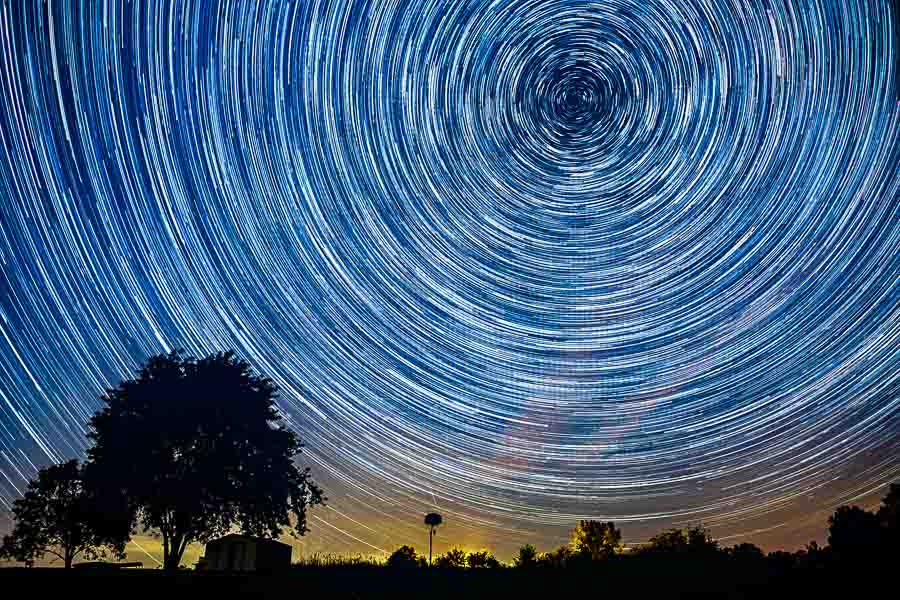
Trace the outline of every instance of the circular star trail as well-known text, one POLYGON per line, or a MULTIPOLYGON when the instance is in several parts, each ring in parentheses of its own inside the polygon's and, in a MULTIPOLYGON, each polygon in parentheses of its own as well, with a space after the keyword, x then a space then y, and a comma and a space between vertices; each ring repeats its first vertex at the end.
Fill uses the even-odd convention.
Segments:
POLYGON ((703 521, 718 535, 800 543, 837 503, 872 497, 900 475, 900 107, 898 62, 900 15, 891 0, 756 1, 736 0, 245 2, 0 2, 0 496, 6 509, 38 466, 84 453, 85 424, 104 388, 129 375, 151 354, 179 347, 196 354, 232 348, 281 386, 280 406, 309 446, 305 455, 332 500, 314 513, 307 548, 373 551, 420 540, 420 514, 439 509, 448 524, 440 543, 488 544, 504 553, 520 543, 554 544, 579 516, 616 519, 632 542, 665 526, 703 521))

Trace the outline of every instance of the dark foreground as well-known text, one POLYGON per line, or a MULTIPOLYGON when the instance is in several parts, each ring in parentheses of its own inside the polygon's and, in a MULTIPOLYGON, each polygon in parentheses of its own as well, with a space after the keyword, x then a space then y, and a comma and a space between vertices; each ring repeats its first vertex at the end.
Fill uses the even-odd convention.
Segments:
MULTIPOLYGON (((838 598, 890 597, 892 592, 879 592, 878 580, 893 581, 895 576, 869 565, 797 571, 775 572, 768 568, 736 569, 710 565, 650 565, 642 563, 639 568, 615 568, 522 570, 518 569, 482 570, 392 569, 381 567, 303 567, 279 574, 220 574, 185 571, 172 575, 153 570, 100 572, 53 569, 0 569, 0 598, 192 598, 441 598, 540 598, 548 600, 558 598, 666 598, 838 598)), ((896 592, 895 583, 885 587, 896 592)))

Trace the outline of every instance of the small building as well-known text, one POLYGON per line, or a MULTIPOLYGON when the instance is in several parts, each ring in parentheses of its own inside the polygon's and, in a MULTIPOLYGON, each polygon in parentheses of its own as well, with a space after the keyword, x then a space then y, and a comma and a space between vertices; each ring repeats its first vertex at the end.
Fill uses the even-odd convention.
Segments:
POLYGON ((271 539, 259 538, 237 534, 230 534, 206 544, 205 556, 201 558, 198 567, 210 571, 275 571, 289 568, 291 564, 292 550, 291 546, 271 539))

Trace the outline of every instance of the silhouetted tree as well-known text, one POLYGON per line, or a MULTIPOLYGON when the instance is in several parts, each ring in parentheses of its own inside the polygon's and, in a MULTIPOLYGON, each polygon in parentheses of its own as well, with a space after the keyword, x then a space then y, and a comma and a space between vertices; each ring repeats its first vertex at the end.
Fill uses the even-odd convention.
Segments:
POLYGON ((663 554, 670 554, 674 553, 683 554, 696 554, 715 553, 718 549, 718 544, 704 527, 698 525, 693 527, 680 529, 676 528, 667 530, 653 537, 639 549, 640 553, 663 554))
POLYGON ((757 546, 751 543, 747 543, 745 542, 726 549, 726 554, 734 559, 745 562, 761 560, 765 558, 764 552, 757 546))
POLYGON ((598 560, 610 557, 622 551, 621 531, 616 528, 613 522, 604 522, 589 520, 581 520, 571 534, 571 545, 574 552, 590 558, 592 560, 598 560))
POLYGON ((442 568, 464 568, 467 564, 467 553, 463 550, 459 548, 453 548, 440 556, 435 561, 435 565, 442 568))
POLYGON ((538 554, 534 546, 530 544, 523 545, 525 546, 520 547, 518 555, 514 561, 515 566, 526 568, 535 566, 537 564, 538 554))
POLYGON ((784 572, 788 571, 794 567, 796 563, 797 557, 793 554, 789 552, 780 550, 771 552, 767 555, 766 559, 771 568, 777 572, 784 572))
POLYGON ((830 560, 831 548, 821 548, 816 541, 811 541, 801 550, 795 554, 795 562, 797 566, 804 568, 823 568, 827 566, 830 560))
POLYGON ((82 476, 82 468, 76 459, 62 464, 49 466, 39 471, 35 479, 30 482, 23 496, 14 502, 13 509, 15 524, 11 533, 4 537, 0 555, 31 565, 48 554, 58 557, 68 570, 79 554, 95 560, 110 555, 120 559, 125 557, 124 549, 130 536, 130 521, 114 521, 111 515, 98 513, 97 504, 85 487, 82 476))
POLYGON ((283 426, 275 404, 277 389, 271 379, 254 375, 249 364, 228 353, 219 353, 199 360, 175 352, 150 358, 134 379, 125 381, 103 395, 104 407, 91 419, 93 447, 88 451, 90 480, 107 494, 123 494, 147 531, 158 532, 163 541, 164 569, 176 569, 189 542, 203 542, 228 532, 236 526, 247 535, 277 537, 286 526, 294 536, 306 533, 306 509, 325 500, 320 490, 312 481, 307 470, 299 469, 293 461, 303 447, 293 432, 283 426))
POLYGON ((428 561, 430 566, 432 562, 433 537, 436 533, 436 528, 441 525, 443 521, 441 515, 437 513, 429 513, 425 515, 424 522, 429 528, 429 557, 428 561))
POLYGON ((882 504, 877 513, 880 524, 887 530, 887 535, 895 547, 900 543, 900 483, 895 483, 890 486, 888 494, 882 500, 882 504))
POLYGON ((386 566, 400 568, 411 568, 421 566, 424 562, 424 558, 418 556, 415 549, 411 546, 403 545, 392 553, 387 560, 386 566))
POLYGON ((493 554, 486 550, 479 550, 481 551, 472 552, 467 555, 466 560, 467 565, 471 568, 498 568, 502 565, 500 563, 493 554))
POLYGON ((858 558, 866 555, 870 555, 879 550, 884 539, 884 531, 879 522, 878 515, 855 506, 840 506, 829 519, 829 545, 837 554, 844 558, 858 558))

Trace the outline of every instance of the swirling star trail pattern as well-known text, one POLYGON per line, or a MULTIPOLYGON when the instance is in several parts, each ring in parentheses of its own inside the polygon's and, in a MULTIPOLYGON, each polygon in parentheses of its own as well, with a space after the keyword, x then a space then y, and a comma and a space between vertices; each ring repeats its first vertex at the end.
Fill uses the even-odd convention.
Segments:
POLYGON ((843 501, 871 503, 900 472, 900 97, 898 93, 898 7, 892 0, 578 0, 211 2, 56 2, 0 0, 0 509, 6 511, 37 467, 85 452, 85 424, 103 389, 132 373, 149 354, 180 347, 196 354, 232 348, 281 386, 280 406, 309 446, 305 456, 332 500, 314 513, 303 550, 381 552, 401 543, 427 544, 420 515, 438 509, 448 522, 436 545, 489 546, 505 557, 520 543, 558 544, 578 517, 615 519, 633 543, 666 526, 703 522, 720 538, 793 547, 823 534, 825 515, 843 501))

